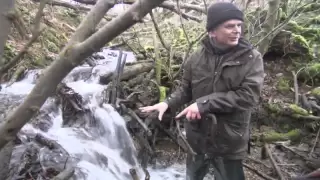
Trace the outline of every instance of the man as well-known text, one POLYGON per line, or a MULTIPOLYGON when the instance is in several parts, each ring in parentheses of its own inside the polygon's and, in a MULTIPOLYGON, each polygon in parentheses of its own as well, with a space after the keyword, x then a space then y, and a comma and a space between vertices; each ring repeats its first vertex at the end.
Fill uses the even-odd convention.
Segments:
POLYGON ((188 58, 183 67, 184 71, 180 88, 173 93, 163 102, 150 106, 141 108, 142 112, 158 111, 160 121, 168 107, 175 109, 187 103, 191 102, 193 103, 177 115, 177 119, 185 115, 188 120, 185 125, 187 140, 197 155, 188 155, 187 160, 187 180, 202 180, 207 173, 209 165, 213 165, 215 178, 219 180, 245 180, 243 169, 242 160, 247 152, 247 146, 249 138, 249 126, 252 107, 256 106, 259 100, 264 78, 264 73, 263 60, 261 54, 256 50, 246 41, 241 37, 243 18, 243 14, 236 6, 231 3, 220 3, 212 4, 208 9, 206 28, 209 34, 202 41, 202 46, 188 58), (216 123, 213 123, 212 114, 216 119, 216 123))

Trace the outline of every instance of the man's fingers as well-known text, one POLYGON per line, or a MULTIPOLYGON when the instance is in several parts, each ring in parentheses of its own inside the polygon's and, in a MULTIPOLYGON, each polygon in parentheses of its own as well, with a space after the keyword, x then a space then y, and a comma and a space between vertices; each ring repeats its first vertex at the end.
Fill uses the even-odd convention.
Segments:
POLYGON ((159 111, 158 119, 161 121, 163 116, 164 112, 162 109, 161 111, 159 111))
POLYGON ((192 112, 191 113, 191 118, 192 120, 196 119, 197 115, 196 113, 192 112))
POLYGON ((176 118, 179 118, 187 113, 187 109, 185 109, 177 115, 176 118))
POLYGON ((153 111, 155 108, 152 106, 147 106, 145 107, 138 108, 143 112, 146 112, 153 111))
POLYGON ((189 121, 191 117, 191 115, 190 111, 188 111, 184 114, 186 114, 186 117, 189 121))
POLYGON ((201 119, 201 117, 200 113, 196 113, 196 115, 197 119, 201 119))

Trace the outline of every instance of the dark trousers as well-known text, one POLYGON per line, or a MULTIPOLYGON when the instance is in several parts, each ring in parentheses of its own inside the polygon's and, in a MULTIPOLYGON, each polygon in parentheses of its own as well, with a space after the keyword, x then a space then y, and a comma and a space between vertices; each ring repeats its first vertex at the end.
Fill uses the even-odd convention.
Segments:
POLYGON ((203 179, 208 172, 210 166, 212 166, 214 170, 214 174, 215 180, 245 180, 244 172, 243 169, 242 160, 230 160, 224 159, 220 157, 216 158, 209 158, 204 156, 206 155, 199 155, 193 156, 188 154, 187 159, 187 175, 187 180, 203 180, 203 179))

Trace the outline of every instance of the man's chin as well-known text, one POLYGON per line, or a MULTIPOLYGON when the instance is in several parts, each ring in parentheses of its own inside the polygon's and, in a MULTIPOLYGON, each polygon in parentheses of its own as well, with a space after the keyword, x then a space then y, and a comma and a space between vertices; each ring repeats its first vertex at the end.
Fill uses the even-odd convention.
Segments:
POLYGON ((237 46, 239 42, 238 40, 234 41, 231 41, 227 44, 230 46, 237 46))

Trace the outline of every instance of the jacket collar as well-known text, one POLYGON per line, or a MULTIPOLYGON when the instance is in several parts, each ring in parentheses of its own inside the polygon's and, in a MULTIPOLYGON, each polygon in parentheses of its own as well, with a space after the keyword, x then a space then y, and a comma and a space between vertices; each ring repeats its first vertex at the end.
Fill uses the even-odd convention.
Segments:
POLYGON ((201 41, 202 46, 206 52, 207 52, 213 55, 232 56, 229 58, 235 58, 242 55, 243 53, 248 52, 248 51, 253 49, 252 45, 246 40, 242 37, 239 40, 239 41, 238 45, 230 48, 223 48, 218 46, 209 36, 210 35, 206 35, 201 41))

